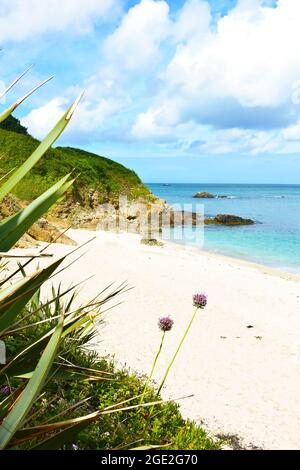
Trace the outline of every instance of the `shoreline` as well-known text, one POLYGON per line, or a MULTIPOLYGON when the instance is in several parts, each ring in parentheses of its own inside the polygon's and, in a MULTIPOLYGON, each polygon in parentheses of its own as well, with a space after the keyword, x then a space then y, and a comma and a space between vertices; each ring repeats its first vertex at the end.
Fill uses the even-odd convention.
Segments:
MULTIPOLYGON (((213 250, 209 250, 205 248, 200 248, 194 245, 183 242, 179 242, 166 240, 162 238, 158 239, 166 246, 170 247, 175 246, 184 250, 188 250, 195 251, 195 253, 202 253, 214 257, 221 259, 219 260, 236 262, 244 266, 248 266, 264 272, 264 273, 279 277, 288 280, 292 280, 300 282, 300 273, 291 272, 279 267, 273 267, 262 263, 258 263, 249 259, 243 258, 236 256, 224 254, 213 250)), ((131 235, 140 239, 141 235, 132 233, 131 235)), ((117 234, 119 235, 126 234, 126 232, 121 232, 117 234)))
MULTIPOLYGON (((297 282, 300 282, 300 274, 289 271, 279 267, 273 267, 265 264, 252 261, 248 259, 226 254, 212 250, 197 247, 197 246, 183 242, 170 241, 159 237, 159 241, 163 243, 164 247, 152 247, 157 250, 165 248, 176 248, 180 251, 199 253, 214 258, 219 259, 220 261, 237 263, 242 266, 248 266, 266 274, 297 282)), ((82 232, 88 234, 92 234, 91 238, 95 237, 95 234, 99 233, 113 235, 120 238, 125 237, 131 237, 139 243, 142 238, 140 234, 131 233, 123 231, 115 232, 100 230, 92 230, 84 228, 70 228, 66 233, 72 240, 72 232, 74 234, 82 232)), ((12 252, 21 254, 25 251, 29 251, 33 253, 39 248, 37 247, 33 247, 31 248, 14 248, 12 252)), ((45 242, 37 241, 37 243, 44 246, 45 242)), ((53 245, 59 245, 66 246, 66 245, 58 243, 53 245)), ((71 247, 69 251, 73 251, 71 247)), ((75 235, 74 239, 78 238, 75 235)))
MULTIPOLYGON (((183 243, 179 242, 165 240, 162 238, 158 240, 163 242, 165 246, 171 245, 170 247, 175 246, 173 245, 180 247, 184 250, 194 250, 196 254, 198 252, 222 259, 225 261, 230 261, 239 263, 242 265, 247 265, 269 274, 283 278, 288 280, 292 280, 300 282, 300 274, 286 270, 280 267, 274 267, 260 263, 236 256, 221 253, 216 251, 198 247, 184 242, 183 243)), ((131 234, 140 238, 141 235, 131 234)), ((122 235, 122 232, 119 234, 122 235)))
MULTIPOLYGON (((218 258, 226 262, 233 262, 245 266, 251 267, 266 274, 297 282, 300 282, 300 272, 299 274, 289 271, 287 271, 282 268, 269 266, 265 264, 252 261, 248 259, 226 254, 219 252, 202 248, 183 242, 184 243, 166 240, 162 238, 158 238, 164 245, 164 247, 174 248, 178 248, 178 250, 189 251, 196 253, 194 254, 200 253, 212 257, 218 258)), ((140 234, 125 232, 126 231, 113 232, 102 230, 92 230, 84 228, 70 228, 65 234, 70 236, 72 239, 72 233, 86 232, 94 235, 98 233, 105 233, 117 236, 121 238, 123 236, 127 236, 131 237, 139 242, 142 238, 140 234)), ((27 250, 33 253, 37 250, 36 246, 31 248, 14 248, 13 253, 22 253, 27 250)), ((40 245, 44 245, 45 242, 37 241, 40 245)), ((56 245, 65 245, 58 242, 56 245)), ((163 247, 153 247, 158 250, 158 249, 163 247)), ((71 247, 69 251, 73 251, 71 247)))
POLYGON ((169 243, 184 247, 189 247, 194 248, 199 251, 209 254, 219 256, 221 257, 243 262, 265 269, 271 272, 278 273, 282 276, 283 275, 291 276, 300 279, 300 266, 297 268, 293 268, 290 266, 285 267, 281 265, 275 266, 277 265, 266 264, 252 260, 246 256, 242 257, 241 256, 222 252, 217 249, 200 248, 194 245, 183 242, 177 241, 171 241, 160 238, 163 243, 169 243))
MULTIPOLYGON (((136 234, 73 230, 67 234, 80 244, 94 237, 94 241, 83 248, 84 256, 55 278, 55 283, 62 281, 65 287, 94 275, 81 289, 79 300, 83 304, 112 282, 118 284, 125 281, 134 289, 120 297, 120 305, 103 315, 105 324, 99 327, 97 336, 91 346, 102 356, 114 357, 117 365, 148 375, 160 340, 157 322, 159 316, 171 315, 175 322, 172 331, 168 335, 153 378, 156 384, 160 382, 166 366, 179 341, 192 313, 192 297, 195 292, 204 291, 208 296, 208 305, 198 316, 172 369, 162 395, 166 399, 193 395, 193 397, 179 402, 183 416, 202 423, 211 435, 238 436, 242 447, 256 447, 268 449, 297 449, 300 445, 300 404, 298 399, 300 358, 300 312, 299 276, 268 268, 261 265, 201 250, 196 247, 165 241, 163 247, 143 245, 136 234)), ((54 259, 71 252, 74 247, 56 244, 47 251, 54 254, 54 259)), ((67 260, 67 265, 79 256, 77 252, 67 260)), ((49 264, 49 259, 39 261, 42 266, 49 264)), ((26 249, 31 253, 37 249, 26 249)))
MULTIPOLYGON (((205 254, 218 257, 222 259, 239 263, 242 265, 247 265, 269 274, 290 280, 294 280, 300 282, 300 272, 299 274, 295 272, 289 271, 281 267, 275 267, 261 263, 256 262, 249 259, 231 255, 221 253, 216 251, 195 247, 195 250, 202 252, 205 254)), ((171 243, 177 244, 176 242, 163 242, 166 243, 171 243)), ((186 246, 193 248, 192 246, 187 244, 186 246)))

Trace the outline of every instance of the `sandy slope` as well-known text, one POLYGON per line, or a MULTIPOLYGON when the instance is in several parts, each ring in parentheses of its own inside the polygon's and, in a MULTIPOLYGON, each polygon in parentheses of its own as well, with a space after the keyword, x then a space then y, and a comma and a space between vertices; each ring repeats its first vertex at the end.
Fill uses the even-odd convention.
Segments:
MULTIPOLYGON (((117 360, 135 370, 148 373, 160 339, 157 323, 158 316, 169 314, 175 319, 174 329, 167 335, 166 346, 154 378, 159 382, 167 362, 175 348, 192 313, 192 295, 199 290, 208 293, 209 301, 207 308, 200 312, 165 387, 164 396, 174 398, 193 394, 194 397, 181 401, 182 411, 186 417, 202 420, 212 433, 237 434, 245 443, 270 449, 288 448, 295 449, 300 447, 300 278, 229 258, 169 244, 162 248, 141 245, 135 235, 98 232, 95 241, 90 244, 84 257, 64 272, 62 278, 66 285, 95 273, 95 277, 85 286, 81 295, 83 300, 89 299, 111 281, 119 282, 126 280, 136 288, 123 296, 124 303, 105 315, 106 325, 100 331, 96 348, 102 354, 114 354, 117 360)), ((89 231, 70 231, 71 237, 81 242, 96 234, 89 231)), ((57 255, 70 251, 70 247, 56 245, 50 249, 57 255)))

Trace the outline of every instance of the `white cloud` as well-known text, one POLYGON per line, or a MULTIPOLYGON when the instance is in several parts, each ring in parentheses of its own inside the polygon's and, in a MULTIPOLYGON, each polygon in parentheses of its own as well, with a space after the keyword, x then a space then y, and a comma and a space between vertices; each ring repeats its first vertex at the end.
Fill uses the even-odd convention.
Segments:
MULTIPOLYGON (((81 139, 90 140, 96 132, 100 132, 105 125, 106 119, 117 113, 122 109, 130 104, 130 97, 118 86, 114 80, 111 80, 109 75, 105 76, 106 70, 101 70, 98 75, 90 77, 84 84, 85 94, 64 134, 67 136, 72 132, 72 137, 77 138, 78 133, 81 139)), ((25 116, 21 121, 24 126, 28 128, 30 134, 37 138, 41 139, 47 134, 60 118, 67 108, 81 91, 78 87, 71 87, 64 92, 66 97, 58 96, 46 104, 34 109, 25 116)))
POLYGON ((93 132, 100 132, 103 126, 104 128, 106 119, 120 111, 126 105, 126 100, 111 97, 109 98, 103 98, 98 101, 85 101, 79 106, 70 126, 70 130, 74 133, 79 132, 87 136, 91 136, 93 132))
MULTIPOLYGON (((82 140, 84 135, 91 137, 92 133, 96 131, 100 131, 103 124, 106 118, 120 110, 123 104, 115 99, 102 99, 98 102, 94 103, 86 100, 79 105, 68 127, 64 133, 66 136, 70 133, 75 136, 79 131, 82 140)), ((59 97, 53 99, 48 103, 29 112, 26 116, 21 119, 21 123, 27 128, 30 134, 39 139, 43 139, 61 117, 72 101, 59 97)))
MULTIPOLYGON (((273 145, 268 140, 268 128, 282 127, 299 112, 293 103, 293 85, 300 77, 300 30, 298 22, 300 15, 300 0, 279 0, 276 8, 266 7, 261 0, 240 0, 235 8, 217 22, 215 28, 210 25, 211 20, 208 9, 208 3, 203 0, 189 0, 185 5, 180 16, 173 23, 173 35, 178 41, 175 53, 161 76, 162 85, 160 90, 149 107, 138 115, 132 131, 137 138, 155 138, 155 132, 159 140, 167 125, 162 109, 173 109, 174 115, 173 135, 176 140, 176 126, 185 122, 193 121, 221 128, 240 127, 246 129, 258 126, 263 133, 252 139, 252 146, 260 150, 273 150, 273 145)), ((285 132, 285 136, 291 135, 291 130, 285 132)))
POLYGON ((70 33, 86 33, 91 31, 96 20, 108 18, 112 12, 118 5, 117 0, 36 0, 0 0, 0 41, 21 41, 45 33, 53 32, 70 33))
POLYGON ((300 120, 298 120, 295 124, 283 130, 282 134, 285 140, 290 141, 300 141, 300 120))
POLYGON ((50 130, 61 117, 66 110, 68 101, 63 98, 55 98, 46 104, 42 106, 31 111, 28 115, 21 119, 21 124, 27 127, 32 135, 37 138, 41 138, 45 137, 50 130))
POLYGON ((163 138, 167 137, 171 135, 173 131, 172 126, 177 123, 178 119, 177 112, 177 108, 174 103, 170 103, 169 102, 170 106, 157 106, 153 108, 149 108, 145 113, 140 113, 133 127, 131 132, 133 137, 139 139, 163 138))
POLYGON ((221 130, 210 134, 205 143, 194 146, 194 150, 201 154, 225 154, 232 153, 257 155, 271 152, 276 153, 282 148, 282 141, 278 138, 274 132, 259 131, 235 129, 225 130, 226 131, 221 130))
POLYGON ((117 68, 123 68, 132 70, 155 65, 160 55, 160 45, 163 40, 167 38, 170 32, 169 7, 165 1, 141 0, 141 2, 130 9, 126 15, 124 16, 120 25, 107 39, 104 48, 105 54, 108 60, 117 64, 117 68))
MULTIPOLYGON (((86 80, 82 87, 86 89, 85 98, 81 104, 64 135, 68 136, 71 131, 73 136, 77 132, 83 140, 91 139, 109 129, 107 122, 111 116, 117 116, 122 111, 132 105, 135 92, 135 73, 138 68, 144 73, 146 67, 153 66, 158 60, 160 53, 160 43, 170 34, 169 5, 164 1, 143 0, 124 15, 120 24, 112 34, 107 37, 104 45, 105 57, 96 74, 86 80), (124 77, 123 70, 129 71, 129 78, 124 77)), ((57 97, 48 104, 30 112, 22 121, 35 137, 41 138, 54 124, 64 102, 63 98, 57 97)), ((80 90, 69 89, 65 91, 65 95, 73 99, 80 90)), ((129 134, 129 122, 125 126, 129 134)), ((97 0, 96 4, 102 3, 97 0)))
MULTIPOLYGON (((87 90, 86 97, 75 116, 68 132, 96 139, 104 133, 119 128, 120 138, 138 140, 147 139, 159 143, 173 143, 190 152, 218 154, 229 153, 247 153, 254 154, 284 152, 300 139, 299 81, 300 77, 300 29, 297 22, 300 17, 300 0, 278 0, 276 8, 269 8, 264 0, 242 0, 221 19, 212 18, 209 3, 204 0, 186 0, 181 10, 174 15, 167 0, 142 0, 124 14, 117 28, 105 38, 102 46, 103 35, 99 40, 99 68, 95 75, 82 84, 87 90)), ((0 36, 12 37, 15 30, 18 37, 24 39, 42 32, 71 29, 80 33, 92 30, 95 19, 107 17, 118 0, 64 0, 60 11, 58 0, 48 0, 44 6, 35 0, 0 1, 0 17, 0 36), (30 8, 36 13, 34 22, 24 9, 30 8), (28 24, 22 25, 22 15, 29 19, 28 24), (11 31, 8 23, 14 24, 11 31), (15 11, 12 4, 18 7, 15 11)), ((48 104, 32 111, 22 120, 33 134, 41 138, 51 127, 66 107, 64 98, 57 97, 48 104)), ((79 90, 68 89, 65 95, 71 100, 79 90)))
POLYGON ((172 33, 174 37, 175 42, 178 42, 187 40, 194 41, 202 38, 210 32, 209 27, 212 19, 209 5, 205 2, 197 0, 187 0, 184 4, 175 21, 173 24, 173 29, 172 33))
MULTIPOLYGON (((100 131, 103 124, 108 117, 117 112, 125 105, 124 101, 112 98, 108 99, 102 98, 97 103, 86 100, 81 103, 75 113, 70 124, 65 131, 63 135, 67 136, 71 133, 76 139, 76 134, 80 133, 80 139, 85 135, 87 139, 91 138, 95 131, 100 131)), ((28 128, 29 133, 38 139, 43 139, 62 116, 72 102, 64 98, 59 97, 52 99, 49 103, 34 109, 21 119, 22 125, 28 128)))

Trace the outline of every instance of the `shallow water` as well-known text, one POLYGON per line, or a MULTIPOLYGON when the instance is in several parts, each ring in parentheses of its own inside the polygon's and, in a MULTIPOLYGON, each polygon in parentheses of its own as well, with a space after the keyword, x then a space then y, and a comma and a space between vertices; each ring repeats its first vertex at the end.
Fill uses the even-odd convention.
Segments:
MULTIPOLYGON (((213 216, 217 214, 232 214, 255 220, 257 224, 250 226, 231 227, 213 226, 206 226, 204 230, 204 249, 257 262, 266 265, 300 273, 300 185, 274 185, 202 184, 172 184, 167 186, 162 184, 147 184, 154 194, 164 199, 170 204, 192 204, 193 210, 197 210, 197 204, 204 204, 204 211, 206 216, 213 216), (224 199, 194 199, 193 195, 199 191, 204 191, 219 195, 228 197, 224 199)), ((199 242, 191 241, 189 231, 194 230, 190 228, 185 231, 187 243, 194 244, 199 242)))

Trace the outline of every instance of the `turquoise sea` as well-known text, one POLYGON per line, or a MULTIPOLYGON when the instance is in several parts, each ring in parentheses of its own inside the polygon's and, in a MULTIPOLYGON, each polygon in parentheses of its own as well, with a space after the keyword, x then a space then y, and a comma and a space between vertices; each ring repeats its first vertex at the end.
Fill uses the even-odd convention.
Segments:
POLYGON ((210 216, 218 214, 232 214, 255 220, 257 224, 250 226, 232 227, 206 226, 204 230, 204 249, 239 258, 250 260, 268 266, 280 268, 287 271, 300 273, 300 185, 262 185, 218 184, 202 184, 148 184, 148 186, 155 195, 166 200, 170 204, 192 204, 195 211, 197 203, 204 204, 205 215, 210 216), (199 191, 204 191, 219 195, 229 196, 225 199, 194 199, 193 195, 199 191))

